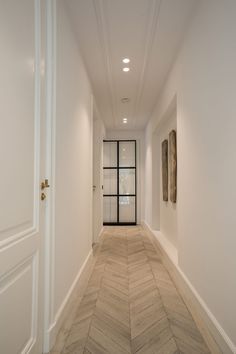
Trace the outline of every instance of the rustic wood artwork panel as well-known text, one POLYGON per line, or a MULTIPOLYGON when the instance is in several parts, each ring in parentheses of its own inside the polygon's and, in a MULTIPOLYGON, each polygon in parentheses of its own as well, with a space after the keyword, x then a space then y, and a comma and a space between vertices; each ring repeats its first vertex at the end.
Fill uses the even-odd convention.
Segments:
POLYGON ((177 197, 177 156, 176 137, 176 132, 177 131, 173 130, 169 133, 169 149, 170 149, 169 154, 169 158, 170 178, 170 198, 171 202, 176 203, 177 197))
POLYGON ((164 201, 168 201, 168 140, 164 140, 162 143, 162 181, 163 199, 164 201))

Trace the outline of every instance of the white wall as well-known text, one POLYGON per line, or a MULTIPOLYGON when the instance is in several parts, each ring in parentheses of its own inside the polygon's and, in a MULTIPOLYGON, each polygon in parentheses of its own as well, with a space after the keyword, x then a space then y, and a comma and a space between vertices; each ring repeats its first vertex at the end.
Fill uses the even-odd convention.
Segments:
POLYGON ((236 292, 236 278, 235 274, 236 264, 236 239, 235 235, 236 225, 235 210, 236 190, 235 186, 236 174, 236 141, 235 137, 236 125, 236 106, 235 102, 236 82, 236 23, 235 19, 236 9, 236 2, 232 0, 206 0, 200 2, 181 49, 160 96, 154 113, 147 127, 145 135, 145 174, 145 219, 151 226, 152 204, 152 183, 150 173, 152 173, 152 135, 158 123, 165 114, 175 95, 177 95, 177 135, 178 157, 178 197, 177 201, 178 215, 177 219, 178 225, 179 266, 208 308, 216 325, 231 349, 236 351, 236 308, 235 304, 236 292))
POLYGON ((128 131, 120 130, 111 130, 106 132, 106 139, 115 139, 119 140, 126 139, 133 139, 137 141, 137 197, 137 224, 141 223, 144 219, 144 182, 143 184, 144 178, 144 168, 143 170, 144 162, 144 132, 139 130, 138 131, 132 130, 126 130, 128 131))
POLYGON ((63 0, 57 0, 57 37, 56 107, 56 146, 55 177, 55 277, 54 300, 54 316, 56 317, 67 294, 91 248, 92 240, 92 121, 92 96, 90 86, 78 48, 77 43, 72 30, 64 7, 63 0))

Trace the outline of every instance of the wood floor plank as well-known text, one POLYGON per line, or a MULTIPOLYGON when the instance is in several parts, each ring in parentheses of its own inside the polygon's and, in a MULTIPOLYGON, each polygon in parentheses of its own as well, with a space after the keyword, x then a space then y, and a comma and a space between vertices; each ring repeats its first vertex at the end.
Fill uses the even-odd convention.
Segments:
POLYGON ((97 315, 93 317, 92 324, 92 326, 96 327, 98 329, 103 332, 103 334, 107 336, 113 341, 121 347, 128 353, 130 353, 130 341, 129 330, 128 332, 126 328, 124 331, 124 326, 123 326, 112 318, 107 316, 102 316, 98 313, 97 315))
MULTIPOLYGON (((155 333, 149 340, 140 350, 136 351, 136 353, 141 354, 156 354, 157 351, 161 351, 162 354, 166 353, 163 351, 163 345, 167 342, 172 339, 172 334, 169 328, 167 326, 164 330, 158 333, 155 333)), ((176 352, 177 346, 175 346, 174 349, 174 353, 176 352)))
MULTIPOLYGON (((180 354, 180 352, 177 346, 176 342, 172 337, 169 341, 164 344, 156 351, 151 354, 180 354)), ((189 352, 188 354, 190 354, 189 352)))
POLYGON ((157 322, 163 318, 166 318, 166 314, 164 310, 163 306, 158 309, 156 308, 156 304, 154 304, 135 316, 131 312, 131 316, 133 315, 133 319, 131 318, 131 339, 132 339, 143 332, 153 324, 157 323, 157 322))
POLYGON ((159 250, 154 248, 142 227, 105 227, 99 243, 96 247, 96 260, 94 264, 94 268, 85 291, 75 314, 73 323, 67 335, 64 347, 61 353, 66 354, 154 354, 206 354, 210 353, 192 317, 161 260, 161 254, 159 250))
MULTIPOLYGON (((129 350, 128 352, 119 345, 114 341, 100 329, 99 329, 92 325, 90 331, 89 337, 99 346, 99 347, 101 351, 101 348, 106 352, 110 354, 112 353, 117 354, 129 354, 129 350)), ((89 346, 87 345, 86 346, 89 350, 89 346)))

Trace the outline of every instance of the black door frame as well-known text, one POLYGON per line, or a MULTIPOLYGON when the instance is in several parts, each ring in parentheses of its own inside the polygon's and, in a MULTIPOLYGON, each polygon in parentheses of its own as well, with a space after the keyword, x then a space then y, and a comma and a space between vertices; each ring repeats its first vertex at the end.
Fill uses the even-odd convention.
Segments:
POLYGON ((117 199, 117 222, 103 222, 103 225, 119 225, 123 226, 128 225, 136 225, 137 223, 137 173, 136 158, 137 160, 136 151, 136 140, 132 139, 133 140, 129 140, 125 139, 126 140, 103 140, 103 142, 116 142, 117 144, 117 166, 115 167, 104 167, 103 165, 103 170, 108 169, 118 170, 117 171, 117 194, 103 194, 103 198, 110 197, 116 197, 117 199), (119 197, 134 197, 135 199, 135 222, 119 222, 119 197), (124 194, 119 194, 119 171, 122 169, 134 169, 135 171, 135 194, 128 194, 130 195, 124 194), (120 167, 119 164, 119 143, 121 142, 134 142, 135 144, 135 166, 130 167, 132 166, 120 167))

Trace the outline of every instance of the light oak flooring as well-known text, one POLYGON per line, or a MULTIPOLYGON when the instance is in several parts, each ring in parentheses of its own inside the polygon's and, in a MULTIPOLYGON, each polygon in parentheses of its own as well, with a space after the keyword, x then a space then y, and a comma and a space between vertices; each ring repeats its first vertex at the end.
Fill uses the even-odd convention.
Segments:
POLYGON ((127 354, 131 353, 146 354, 187 354, 210 353, 191 315, 161 261, 161 256, 155 249, 142 227, 106 227, 104 232, 96 249, 96 259, 93 270, 86 289, 74 314, 71 326, 64 331, 63 341, 59 338, 52 352, 54 354, 101 354, 105 353, 114 354, 127 354))

